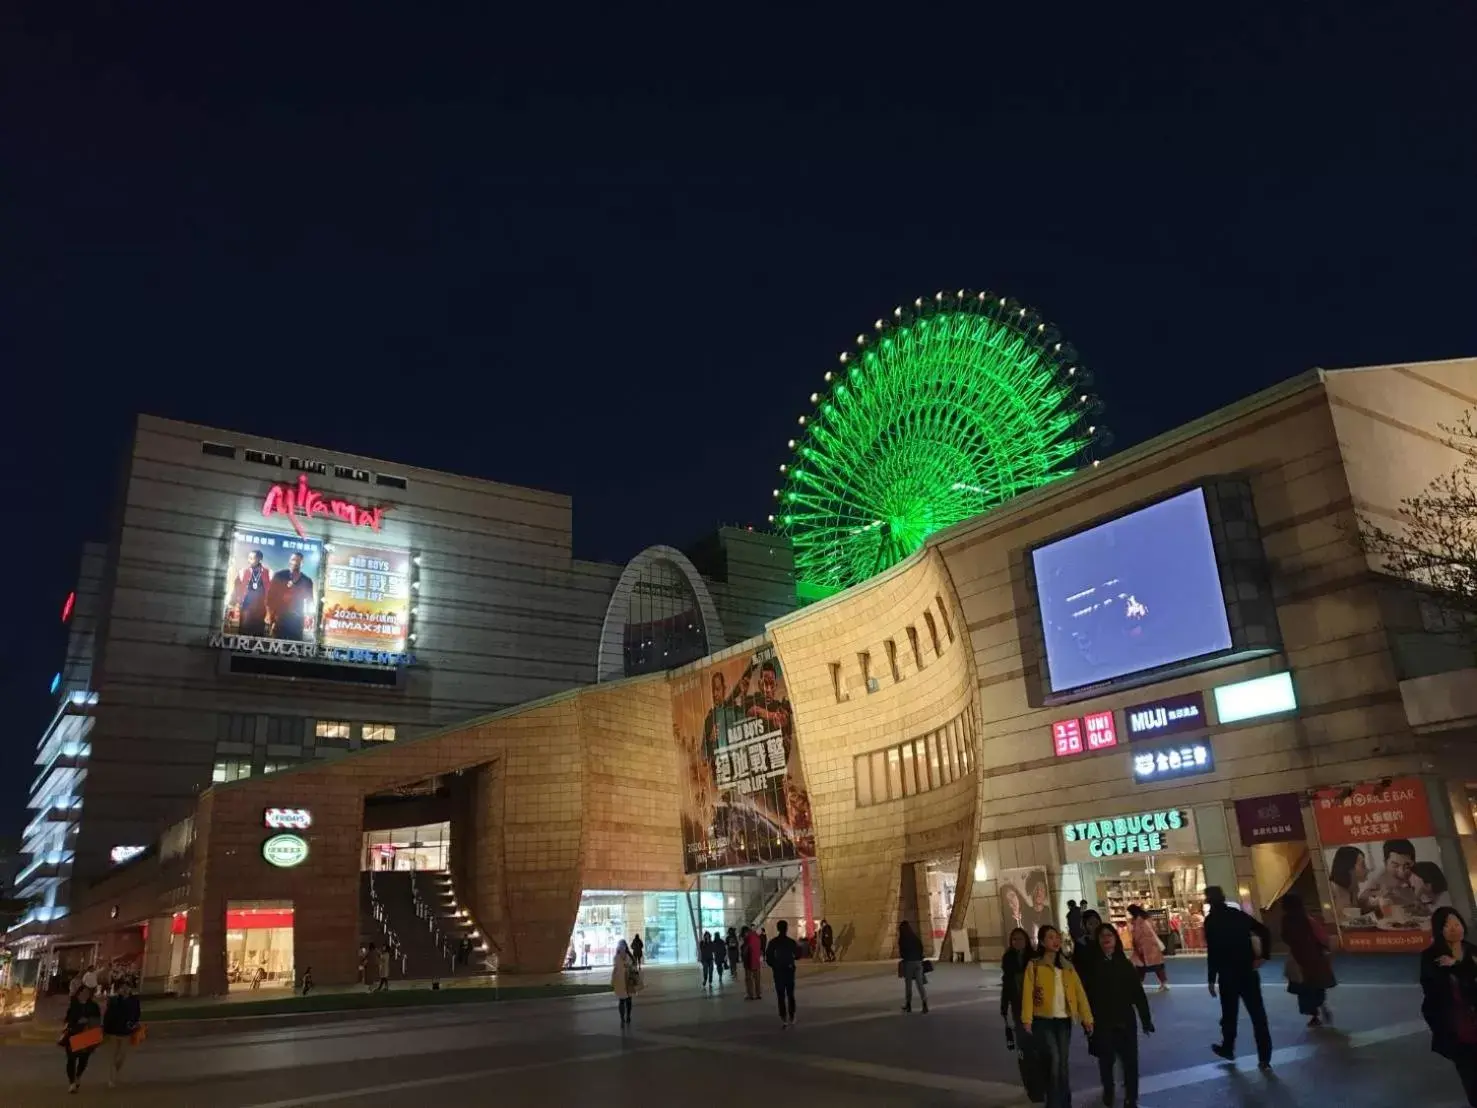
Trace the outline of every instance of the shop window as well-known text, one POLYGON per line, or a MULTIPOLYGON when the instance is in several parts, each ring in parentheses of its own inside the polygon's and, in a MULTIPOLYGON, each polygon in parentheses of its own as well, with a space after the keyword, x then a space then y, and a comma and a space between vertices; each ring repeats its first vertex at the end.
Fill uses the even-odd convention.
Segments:
POLYGON ((212 777, 212 783, 226 783, 251 777, 252 768, 250 761, 234 760, 214 762, 212 777))
POLYGON ((863 686, 867 693, 871 693, 874 689, 871 673, 870 664, 870 652, 858 652, 857 657, 863 680, 863 686))
POLYGON ((362 728, 362 741, 367 742, 393 742, 396 737, 396 726, 388 724, 364 724, 362 728))
POLYGON ((925 624, 928 631, 935 655, 937 656, 941 654, 941 646, 936 624, 933 615, 930 611, 925 611, 924 616, 925 624))
POLYGON ((870 757, 865 755, 854 758, 854 770, 856 797, 856 803, 858 807, 870 806, 873 802, 870 768, 870 757))
POLYGON ((337 721, 317 720, 315 728, 315 737, 320 740, 349 740, 351 731, 351 724, 343 721, 337 721))
POLYGON ((294 914, 292 901, 228 901, 226 915, 226 951, 228 980, 231 991, 253 991, 265 988, 292 988, 295 982, 294 951, 294 914))
POLYGON ((942 595, 936 595, 936 601, 940 618, 943 623, 946 636, 949 642, 953 642, 955 638, 952 626, 947 614, 947 609, 942 595))
POLYGON ((923 670, 923 661, 919 645, 918 633, 915 627, 910 625, 905 629, 915 663, 915 667, 919 670, 923 670))
POLYGON ((895 640, 887 639, 884 644, 892 679, 894 683, 900 682, 902 680, 897 661, 897 649, 895 640))

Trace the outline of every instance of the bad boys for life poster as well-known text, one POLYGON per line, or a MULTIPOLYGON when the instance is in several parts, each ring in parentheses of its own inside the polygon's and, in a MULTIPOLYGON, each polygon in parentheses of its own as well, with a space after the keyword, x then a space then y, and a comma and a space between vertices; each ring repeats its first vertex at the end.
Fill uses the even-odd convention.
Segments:
POLYGON ((771 643, 757 649, 686 673, 673 681, 674 737, 678 754, 686 873, 814 858, 814 840, 808 795, 794 739, 793 715, 781 667, 771 643))
POLYGON ((326 646, 398 652, 405 650, 410 604, 411 554, 407 551, 334 543, 327 553, 323 594, 323 640, 326 646))
POLYGON ((323 553, 323 542, 295 535, 253 530, 237 530, 232 534, 225 586, 225 604, 221 629, 223 633, 304 643, 317 643, 317 615, 323 553))

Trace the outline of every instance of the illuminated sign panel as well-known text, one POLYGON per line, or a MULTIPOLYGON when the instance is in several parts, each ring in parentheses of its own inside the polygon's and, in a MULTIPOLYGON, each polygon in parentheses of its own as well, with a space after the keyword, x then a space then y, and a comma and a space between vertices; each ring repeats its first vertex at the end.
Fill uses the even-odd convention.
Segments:
POLYGON ((1215 767, 1212 750, 1208 741, 1200 740, 1169 748, 1132 755, 1132 766, 1134 781, 1144 783, 1213 772, 1215 767))
POLYGON ((399 652, 404 650, 409 623, 412 567, 410 552, 334 543, 327 553, 323 592, 322 639, 329 646, 365 650, 399 652))
POLYGON ((306 643, 215 633, 206 640, 209 647, 239 654, 253 654, 336 663, 398 668, 415 664, 416 656, 408 653, 341 648, 306 643))
POLYGON ((1054 722, 1052 726, 1054 755, 1060 757, 1111 748, 1118 744, 1114 714, 1111 710, 1086 715, 1082 717, 1054 722))
POLYGON ((321 494, 311 489, 306 475, 299 475, 296 486, 274 485, 269 491, 262 505, 262 515, 269 518, 274 515, 285 515, 300 537, 306 537, 298 516, 334 518, 355 526, 368 527, 376 531, 380 530, 384 509, 363 507, 340 499, 327 499, 321 494))
POLYGON ((1207 724, 1203 693, 1196 692, 1129 707, 1124 710, 1129 739, 1149 738, 1186 732, 1204 728, 1207 724))
POLYGON ((296 834, 278 834, 267 839, 262 845, 262 855, 265 861, 277 868, 293 868, 305 861, 309 853, 309 847, 306 840, 296 834))
POLYGON ((1187 820, 1179 809, 1144 811, 1128 816, 1066 824, 1063 829, 1063 837, 1066 844, 1085 843, 1092 859, 1123 855, 1160 853, 1166 851, 1169 834, 1187 827, 1187 820))
POLYGON ((114 845, 109 852, 110 863, 114 865, 120 865, 143 853, 148 848, 143 845, 114 845))
POLYGON ((299 643, 317 643, 317 591, 324 551, 322 542, 293 535, 239 530, 232 535, 221 634, 299 643))
POLYGON ((1285 672, 1217 687, 1213 691, 1218 720, 1222 725, 1297 710, 1297 700, 1290 673, 1285 672))
POLYGON ((264 812, 263 823, 266 828, 277 830, 305 830, 311 827, 313 822, 310 810, 302 808, 266 808, 264 812))

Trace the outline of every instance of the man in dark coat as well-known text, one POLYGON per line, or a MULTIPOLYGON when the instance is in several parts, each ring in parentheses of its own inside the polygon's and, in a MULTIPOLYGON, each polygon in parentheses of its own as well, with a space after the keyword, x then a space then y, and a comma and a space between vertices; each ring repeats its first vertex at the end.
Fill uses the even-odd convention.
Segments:
POLYGON ((1212 1046, 1212 1052, 1227 1060, 1234 1060, 1240 1006, 1244 1004, 1252 1026, 1260 1069, 1271 1069, 1272 1046, 1258 970, 1270 950, 1271 936, 1267 928, 1252 916, 1228 905, 1223 890, 1217 886, 1207 886, 1205 893, 1210 909, 1205 919, 1204 932, 1206 942, 1209 992, 1215 998, 1219 984, 1222 1013, 1222 1042, 1212 1046))

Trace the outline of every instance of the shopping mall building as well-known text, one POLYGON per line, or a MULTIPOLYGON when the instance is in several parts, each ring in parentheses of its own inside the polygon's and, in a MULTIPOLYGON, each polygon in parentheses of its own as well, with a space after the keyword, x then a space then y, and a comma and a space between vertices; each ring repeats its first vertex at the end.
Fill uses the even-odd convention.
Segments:
POLYGON ((598 962, 616 934, 654 935, 656 960, 688 960, 695 931, 786 915, 807 932, 825 915, 847 959, 890 957, 898 919, 917 920, 951 953, 994 954, 1011 928, 1061 918, 1067 898, 1089 900, 1121 919, 1130 901, 1148 907, 1172 950, 1199 946, 1203 887, 1215 883, 1258 914, 1295 890, 1337 924, 1345 949, 1370 952, 1418 947, 1432 907, 1449 901, 1470 914, 1477 849, 1468 784, 1477 780, 1477 665, 1456 617, 1434 598, 1379 573, 1360 536, 1361 521, 1393 521, 1401 501, 1460 463, 1440 430, 1477 405, 1477 360, 1307 373, 938 535, 902 564, 843 593, 707 644, 707 655, 671 670, 604 664, 634 638, 621 629, 619 572, 568 561, 568 503, 543 494, 442 477, 409 473, 394 495, 372 479, 357 492, 314 470, 310 483, 352 500, 355 517, 261 517, 267 490, 297 478, 200 452, 203 430, 145 422, 133 482, 186 469, 241 506, 235 518, 192 487, 152 488, 129 504, 114 594, 106 677, 74 712, 93 725, 77 857, 128 842, 150 849, 76 890, 50 941, 141 949, 145 977, 186 991, 217 992, 270 945, 280 966, 312 967, 317 983, 352 981, 380 873, 409 862, 429 875, 502 967, 534 972, 598 962), (335 597, 324 592, 316 659, 241 651, 239 585, 259 529, 294 521, 325 546, 318 565, 331 590, 344 550, 384 543, 409 553, 410 621, 379 686, 292 667, 349 665, 332 652, 335 597), (164 834, 149 839, 124 805, 139 776, 176 781, 187 796, 205 765, 251 757, 253 772, 222 774, 164 834), (277 766, 281 718, 347 721, 346 753, 320 757, 312 730, 293 736, 291 764, 277 766), (182 673, 172 685, 129 678, 142 665, 182 673), (169 531, 187 550, 137 538, 131 528, 169 531), (109 741, 114 785, 91 792, 109 741), (177 583, 146 602, 150 570, 177 583), (379 509, 380 531, 366 532, 359 513, 379 509), (392 742, 365 733, 382 723, 396 728, 392 742), (511 705, 465 720, 481 701, 511 705), (221 721, 250 718, 245 738, 221 721))

